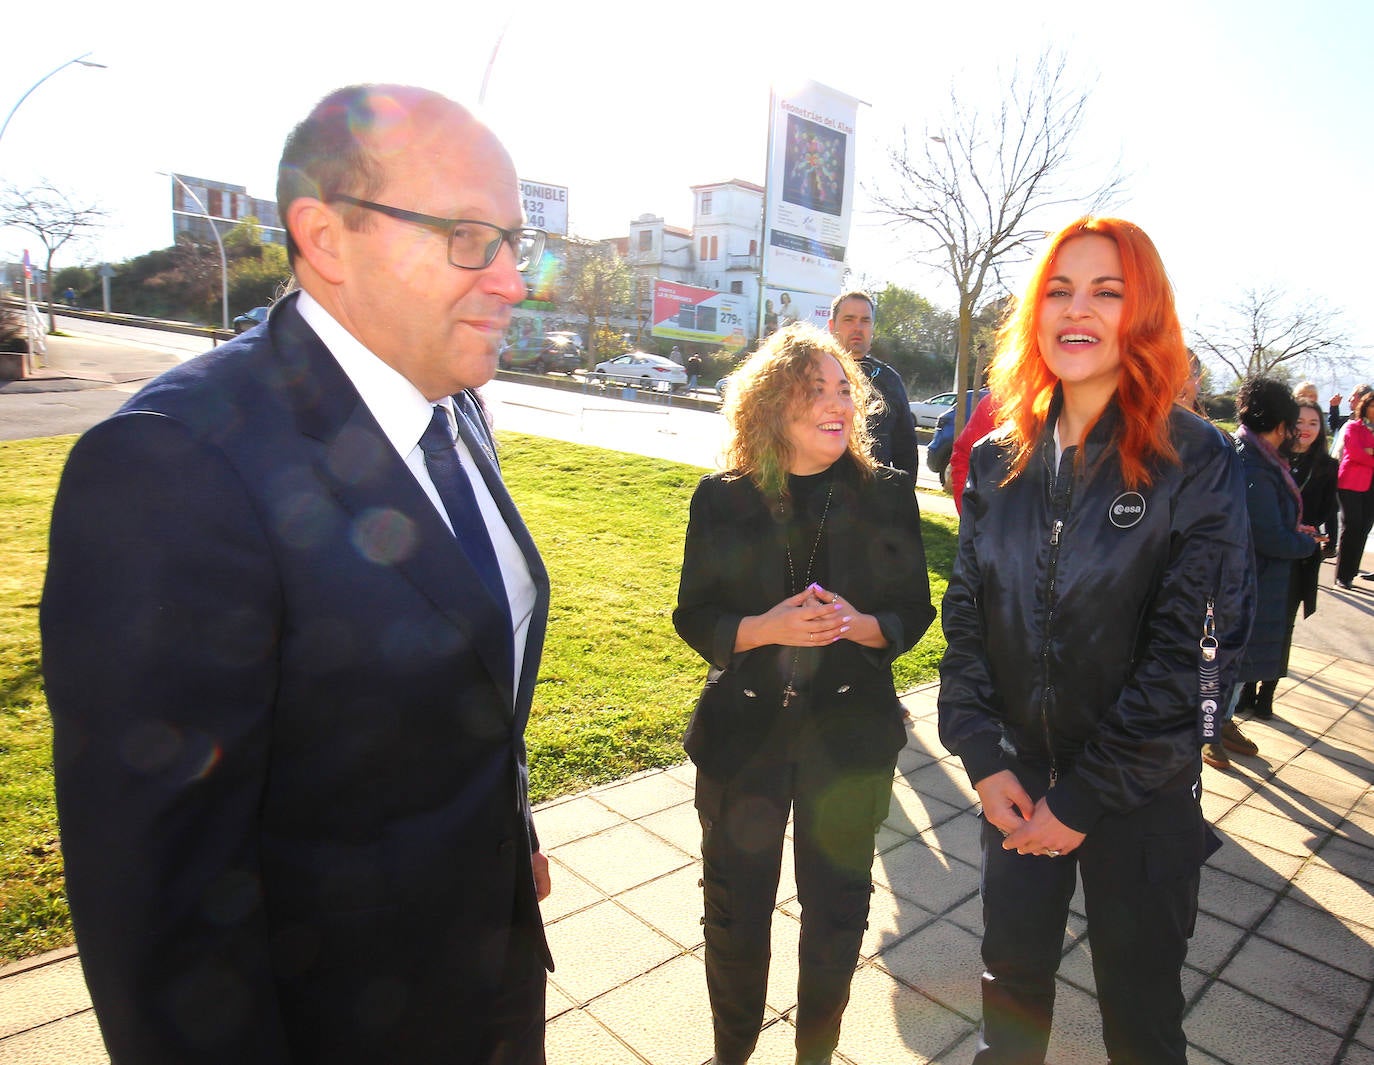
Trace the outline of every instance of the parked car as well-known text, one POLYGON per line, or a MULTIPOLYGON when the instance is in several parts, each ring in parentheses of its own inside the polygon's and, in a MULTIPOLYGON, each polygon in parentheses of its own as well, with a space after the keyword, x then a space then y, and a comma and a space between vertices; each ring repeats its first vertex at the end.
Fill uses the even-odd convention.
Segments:
POLYGON ((232 326, 235 333, 240 334, 265 322, 271 309, 267 306, 258 306, 232 319, 232 326))
POLYGON ((915 420, 917 427, 931 428, 935 426, 940 416, 954 406, 955 392, 947 392, 930 397, 926 400, 909 402, 909 407, 915 420))
POLYGON ((688 378, 684 368, 665 357, 637 351, 633 351, 597 364, 592 372, 593 376, 603 381, 617 381, 645 388, 661 388, 665 386, 673 392, 683 391, 686 387, 688 378))
MULTIPOLYGON (((954 425, 955 409, 952 402, 937 420, 933 436, 927 447, 926 463, 928 468, 939 477, 942 487, 946 486, 947 473, 955 440, 954 425)), ((970 389, 966 394, 965 424, 971 415, 975 404, 974 392, 970 389)), ((990 392, 985 388, 978 392, 977 396, 979 400, 990 392)))
POLYGON ((580 337, 569 331, 550 331, 540 341, 535 338, 524 338, 521 342, 507 346, 501 353, 500 364, 505 369, 528 369, 538 373, 551 371, 572 374, 576 370, 582 368, 584 360, 580 337))

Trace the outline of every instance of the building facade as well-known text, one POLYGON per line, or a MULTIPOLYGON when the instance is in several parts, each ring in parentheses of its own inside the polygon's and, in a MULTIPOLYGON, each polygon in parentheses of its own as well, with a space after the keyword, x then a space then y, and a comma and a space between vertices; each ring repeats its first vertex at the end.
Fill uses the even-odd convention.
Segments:
POLYGON ((208 217, 213 220, 221 238, 230 229, 250 217, 257 220, 262 241, 266 244, 285 244, 286 234, 279 217, 276 201, 249 196, 245 186, 184 175, 176 175, 172 180, 172 214, 174 243, 184 235, 199 242, 213 242, 214 238, 208 217))

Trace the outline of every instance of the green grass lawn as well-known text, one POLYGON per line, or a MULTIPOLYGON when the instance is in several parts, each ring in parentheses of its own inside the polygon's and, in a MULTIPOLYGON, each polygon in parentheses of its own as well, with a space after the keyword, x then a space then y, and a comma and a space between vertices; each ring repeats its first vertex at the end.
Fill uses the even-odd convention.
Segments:
MULTIPOLYGON (((675 636, 671 623, 690 497, 702 470, 669 462, 514 434, 500 434, 504 474, 549 567, 553 592, 548 634, 528 736, 533 799, 541 801, 641 770, 681 762, 680 736, 705 674, 705 664, 675 636)), ((60 469, 74 437, 0 443, 0 962, 71 943, 52 790, 49 720, 41 683, 37 612, 46 557, 47 522, 60 469)), ((953 560, 957 527, 950 518, 926 517, 924 530, 933 597, 938 604, 953 560)), ((916 648, 899 660, 895 669, 899 690, 933 679, 944 644, 937 621, 916 648)))

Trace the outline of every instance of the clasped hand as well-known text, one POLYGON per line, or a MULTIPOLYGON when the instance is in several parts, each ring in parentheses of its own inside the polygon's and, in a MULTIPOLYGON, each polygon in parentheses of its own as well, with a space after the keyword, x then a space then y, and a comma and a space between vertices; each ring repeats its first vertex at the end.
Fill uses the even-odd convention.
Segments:
POLYGON ((1003 849, 1014 850, 1022 854, 1056 856, 1069 853, 1082 844, 1086 835, 1066 826, 1053 814, 1044 798, 1034 803, 1014 773, 1009 770, 1003 770, 977 782, 975 786, 981 800, 985 819, 1004 835, 1003 849))

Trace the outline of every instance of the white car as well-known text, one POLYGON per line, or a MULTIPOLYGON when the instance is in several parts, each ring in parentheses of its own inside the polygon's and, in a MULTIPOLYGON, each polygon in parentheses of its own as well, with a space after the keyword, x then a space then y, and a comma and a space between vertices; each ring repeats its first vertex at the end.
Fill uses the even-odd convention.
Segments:
POLYGON ((946 392, 931 397, 923 401, 910 401, 909 406, 917 427, 934 428, 941 414, 953 407, 956 393, 952 392, 946 392))
POLYGON ((677 392, 686 388, 688 378, 684 368, 665 357, 643 352, 634 351, 597 364, 592 372, 592 376, 601 379, 621 382, 645 388, 677 392))

